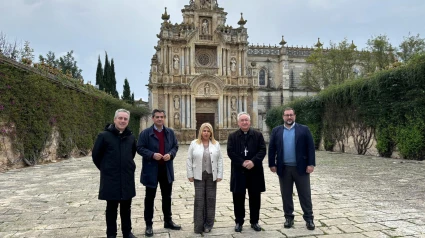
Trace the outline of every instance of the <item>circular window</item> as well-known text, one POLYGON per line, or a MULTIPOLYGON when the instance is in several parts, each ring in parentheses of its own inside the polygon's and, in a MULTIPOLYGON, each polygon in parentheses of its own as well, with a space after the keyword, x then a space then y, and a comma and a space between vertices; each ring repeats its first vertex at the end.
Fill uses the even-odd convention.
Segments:
POLYGON ((206 66, 210 63, 210 59, 209 55, 205 54, 200 54, 198 57, 198 61, 201 65, 206 66))

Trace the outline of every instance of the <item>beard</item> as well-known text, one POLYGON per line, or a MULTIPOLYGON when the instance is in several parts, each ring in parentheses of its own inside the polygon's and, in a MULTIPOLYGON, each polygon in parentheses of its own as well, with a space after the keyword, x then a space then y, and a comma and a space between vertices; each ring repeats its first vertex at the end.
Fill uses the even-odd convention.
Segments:
POLYGON ((291 126, 292 126, 295 121, 293 120, 289 121, 285 121, 285 124, 291 126))

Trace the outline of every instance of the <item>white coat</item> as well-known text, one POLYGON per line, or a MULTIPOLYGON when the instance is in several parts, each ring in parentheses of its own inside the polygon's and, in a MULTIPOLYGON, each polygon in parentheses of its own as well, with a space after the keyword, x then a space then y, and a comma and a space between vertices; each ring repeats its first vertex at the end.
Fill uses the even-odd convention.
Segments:
MULTIPOLYGON (((191 142, 188 152, 188 157, 186 165, 187 169, 187 178, 193 178, 197 180, 202 180, 202 166, 204 147, 202 143, 200 144, 196 143, 196 139, 191 142)), ((220 145, 216 140, 216 144, 213 144, 210 140, 209 145, 209 150, 211 159, 211 163, 213 178, 213 182, 218 178, 223 179, 223 157, 220 149, 220 145)))

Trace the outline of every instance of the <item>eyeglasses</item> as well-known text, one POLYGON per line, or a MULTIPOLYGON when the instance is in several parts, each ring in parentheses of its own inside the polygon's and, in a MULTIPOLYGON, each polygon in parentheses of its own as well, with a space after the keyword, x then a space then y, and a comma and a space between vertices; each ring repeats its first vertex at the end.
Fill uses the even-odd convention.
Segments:
POLYGON ((296 115, 294 114, 284 114, 285 117, 294 117, 296 115))

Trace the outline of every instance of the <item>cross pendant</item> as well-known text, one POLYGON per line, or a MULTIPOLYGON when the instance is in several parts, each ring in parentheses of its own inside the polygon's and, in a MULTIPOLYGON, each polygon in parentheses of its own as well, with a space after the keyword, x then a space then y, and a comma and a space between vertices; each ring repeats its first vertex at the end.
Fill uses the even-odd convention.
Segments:
POLYGON ((247 151, 246 146, 244 152, 246 157, 247 156, 248 150, 247 151))

